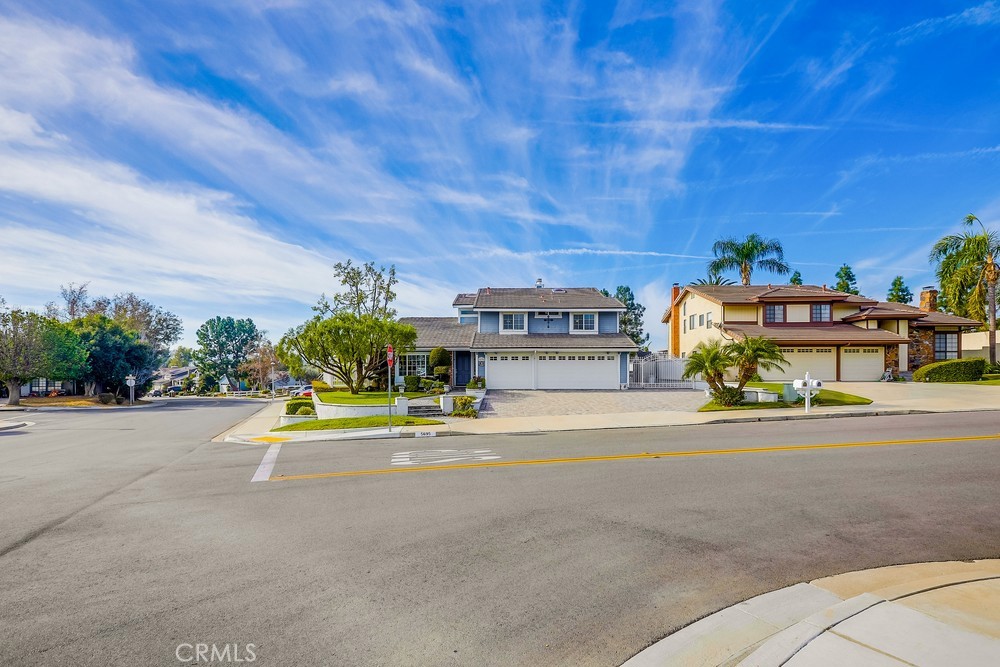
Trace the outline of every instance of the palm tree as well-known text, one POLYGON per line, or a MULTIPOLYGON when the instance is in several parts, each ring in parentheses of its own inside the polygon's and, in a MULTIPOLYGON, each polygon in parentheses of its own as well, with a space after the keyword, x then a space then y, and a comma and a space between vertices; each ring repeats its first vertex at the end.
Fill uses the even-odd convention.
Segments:
POLYGON ((937 264, 936 274, 947 302, 956 306, 965 302, 964 314, 976 319, 988 321, 990 364, 996 364, 996 330, 997 286, 1000 281, 1000 267, 997 263, 997 258, 1000 254, 1000 235, 986 228, 974 214, 968 214, 962 223, 967 227, 973 227, 977 222, 981 230, 975 233, 968 231, 943 237, 934 245, 930 254, 930 260, 937 264))
POLYGON ((717 339, 706 343, 699 343, 687 358, 682 379, 691 379, 700 374, 713 392, 719 392, 724 385, 724 373, 733 363, 733 359, 721 341, 717 339))
POLYGON ((716 258, 708 264, 709 274, 720 274, 725 271, 739 269, 742 283, 746 286, 750 285, 752 272, 755 268, 772 272, 783 276, 790 272, 790 267, 784 262, 782 245, 777 239, 766 239, 753 232, 743 240, 728 238, 716 241, 712 249, 716 258))
POLYGON ((698 278, 689 284, 698 285, 721 286, 734 285, 735 281, 724 277, 717 273, 710 272, 708 274, 707 278, 698 278))
POLYGON ((737 369, 737 389, 742 390, 760 368, 766 371, 781 370, 789 363, 782 353, 778 345, 773 341, 764 337, 748 337, 744 339, 731 342, 725 346, 725 351, 731 358, 737 369))

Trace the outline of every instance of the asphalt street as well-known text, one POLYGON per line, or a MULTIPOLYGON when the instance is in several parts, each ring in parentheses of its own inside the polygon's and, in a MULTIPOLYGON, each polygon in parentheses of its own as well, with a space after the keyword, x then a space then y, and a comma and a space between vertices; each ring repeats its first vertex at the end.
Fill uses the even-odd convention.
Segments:
POLYGON ((921 415, 483 437, 459 437, 281 445, 264 481, 253 482, 268 448, 209 441, 257 409, 253 402, 177 400, 152 409, 32 412, 33 427, 0 435, 0 665, 178 665, 178 646, 205 644, 252 652, 260 665, 617 665, 662 636, 711 612, 769 590, 831 574, 897 563, 1000 557, 1000 412, 921 415))

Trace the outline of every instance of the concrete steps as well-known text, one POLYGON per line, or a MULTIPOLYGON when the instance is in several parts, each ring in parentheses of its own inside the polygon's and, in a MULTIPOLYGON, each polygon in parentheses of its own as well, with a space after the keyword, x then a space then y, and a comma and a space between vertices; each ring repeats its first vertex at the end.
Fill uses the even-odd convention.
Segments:
POLYGON ((416 404, 410 403, 408 407, 408 415, 412 416, 429 418, 432 417, 442 417, 444 415, 440 408, 437 404, 416 404))

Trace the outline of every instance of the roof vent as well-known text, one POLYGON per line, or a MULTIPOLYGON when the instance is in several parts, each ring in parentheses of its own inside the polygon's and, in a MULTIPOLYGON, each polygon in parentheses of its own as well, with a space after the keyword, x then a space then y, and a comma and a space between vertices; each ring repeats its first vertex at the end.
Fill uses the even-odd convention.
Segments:
POLYGON ((560 288, 554 288, 550 291, 555 294, 564 294, 566 293, 566 289, 560 288))
POLYGON ((544 287, 542 278, 538 278, 535 283, 535 287, 540 289, 544 287))

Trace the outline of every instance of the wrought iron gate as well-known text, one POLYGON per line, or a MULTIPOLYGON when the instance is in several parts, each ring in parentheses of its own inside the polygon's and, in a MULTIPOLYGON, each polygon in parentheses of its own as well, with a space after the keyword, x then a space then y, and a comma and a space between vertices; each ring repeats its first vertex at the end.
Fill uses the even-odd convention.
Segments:
POLYGON ((685 363, 683 359, 673 357, 667 353, 661 352, 630 358, 629 375, 629 388, 677 388, 692 389, 696 387, 694 381, 682 379, 685 363))

